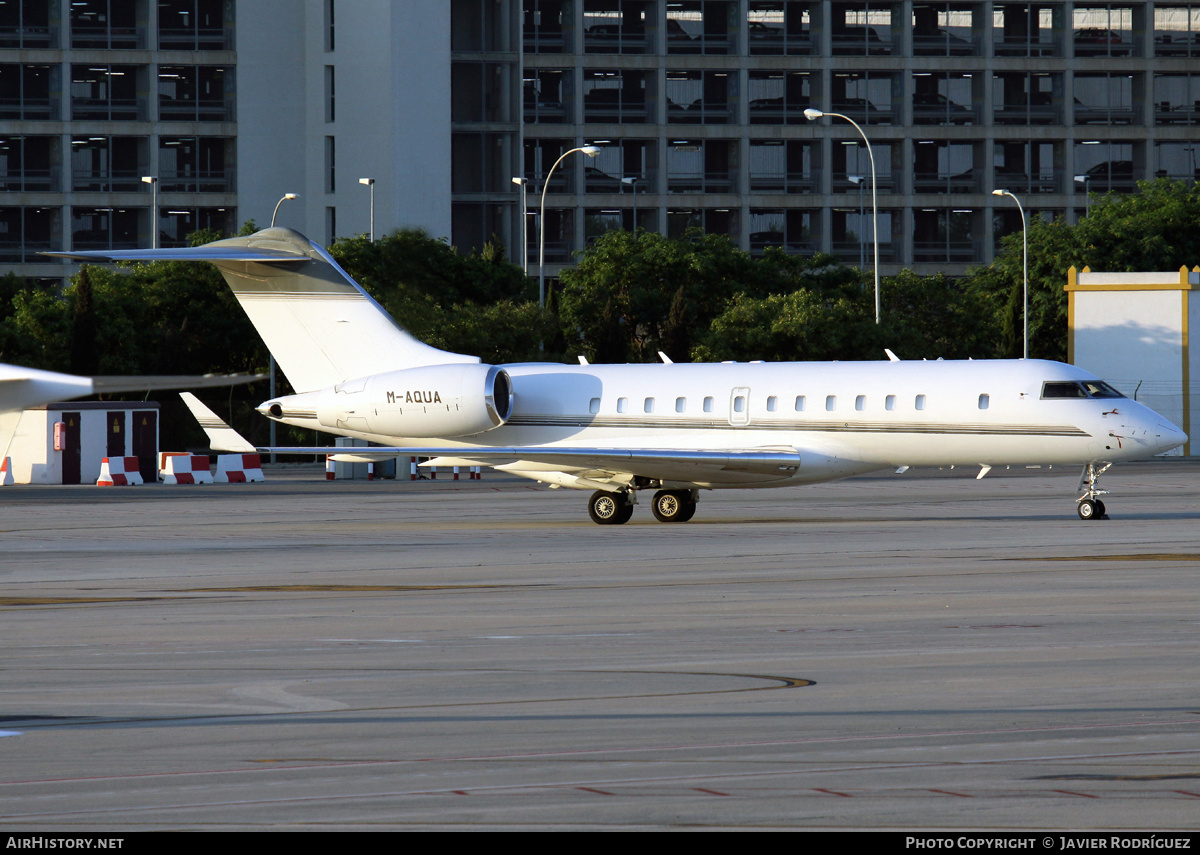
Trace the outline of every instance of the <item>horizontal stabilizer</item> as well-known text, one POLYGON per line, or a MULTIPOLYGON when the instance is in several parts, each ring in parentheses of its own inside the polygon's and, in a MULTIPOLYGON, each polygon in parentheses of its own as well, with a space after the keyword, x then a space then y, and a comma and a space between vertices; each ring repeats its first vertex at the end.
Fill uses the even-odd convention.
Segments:
POLYGON ((114 250, 63 252, 42 252, 41 255, 101 263, 118 262, 145 262, 169 260, 211 262, 218 261, 272 263, 302 262, 310 260, 309 256, 301 252, 275 249, 246 247, 223 247, 201 246, 160 249, 114 250))

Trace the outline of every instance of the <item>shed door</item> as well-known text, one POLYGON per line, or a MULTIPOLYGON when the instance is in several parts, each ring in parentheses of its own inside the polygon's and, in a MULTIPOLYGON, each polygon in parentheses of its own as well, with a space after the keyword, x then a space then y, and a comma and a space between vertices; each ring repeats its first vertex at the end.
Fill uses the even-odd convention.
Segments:
POLYGON ((64 425, 62 459, 62 484, 77 485, 81 483, 81 437, 80 424, 81 416, 80 412, 62 412, 62 420, 64 425))
POLYGON ((106 455, 110 458, 126 456, 125 425, 125 411, 111 411, 106 414, 106 455))

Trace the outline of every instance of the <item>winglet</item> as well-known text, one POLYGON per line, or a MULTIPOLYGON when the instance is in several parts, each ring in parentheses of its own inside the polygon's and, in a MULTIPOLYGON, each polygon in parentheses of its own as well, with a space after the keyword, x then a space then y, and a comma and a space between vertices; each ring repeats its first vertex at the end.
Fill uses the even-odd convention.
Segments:
POLYGON ((213 450, 234 453, 254 453, 257 449, 234 430, 189 392, 181 392, 180 396, 207 435, 213 450))
POLYGON ((892 362, 897 362, 902 361, 889 349, 885 347, 884 351, 888 358, 892 362))
POLYGON ((663 364, 674 364, 672 360, 661 350, 656 353, 660 358, 663 364))

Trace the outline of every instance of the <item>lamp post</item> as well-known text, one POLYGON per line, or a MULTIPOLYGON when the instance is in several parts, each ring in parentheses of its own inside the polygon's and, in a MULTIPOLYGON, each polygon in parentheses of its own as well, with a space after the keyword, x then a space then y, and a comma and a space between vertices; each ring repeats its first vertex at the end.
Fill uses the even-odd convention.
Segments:
POLYGON ((600 148, 593 145, 586 145, 581 147, 574 148, 563 153, 556 161, 547 174, 542 193, 539 218, 540 231, 539 250, 539 306, 544 307, 545 303, 544 264, 545 222, 545 199, 552 175, 557 166, 571 153, 582 152, 590 158, 594 158, 600 153, 600 148))
POLYGON ((151 217, 152 239, 152 248, 157 249, 158 245, 159 232, 158 223, 157 188, 158 177, 154 176, 143 176, 140 180, 144 183, 150 184, 152 188, 152 202, 151 217))
POLYGON ((996 196, 1006 196, 1012 198, 1018 207, 1022 223, 1023 249, 1023 358, 1028 359, 1029 355, 1028 299, 1029 282, 1028 275, 1027 230, 1025 215, 1019 199, 1006 189, 995 189, 991 193, 996 196))
POLYGON ((277 214, 280 207, 284 201, 294 200, 299 197, 294 193, 285 193, 277 203, 273 212, 271 222, 271 227, 274 228, 277 214))
POLYGON ((872 197, 873 210, 872 233, 874 248, 875 313, 876 324, 880 324, 881 314, 881 294, 880 289, 879 266, 878 221, 876 168, 872 148, 868 139, 862 129, 854 120, 842 114, 822 111, 808 107, 804 112, 805 117, 810 121, 826 116, 843 119, 851 124, 858 131, 864 142, 868 151, 871 169, 872 197))
POLYGON ((521 214, 520 223, 522 242, 522 262, 523 270, 526 276, 528 275, 528 250, 527 245, 528 241, 527 228, 527 192, 528 180, 523 177, 516 176, 511 179, 513 184, 518 185, 521 189, 521 214))
POLYGON ((370 239, 373 244, 375 238, 374 221, 375 217, 374 190, 375 178, 360 178, 358 183, 370 187, 370 239))
POLYGON ((1082 184, 1084 188, 1085 198, 1085 217, 1090 215, 1090 203, 1089 184, 1091 177, 1089 174, 1081 174, 1073 176, 1075 184, 1082 184))
POLYGON ((633 197, 633 227, 632 231, 636 233, 638 228, 637 219, 637 188, 639 179, 636 175, 631 177, 623 177, 621 180, 622 184, 630 186, 633 197))
MULTIPOLYGON (((859 228, 861 231, 861 226, 864 218, 863 207, 863 183, 865 180, 865 176, 859 175, 847 175, 847 179, 852 183, 857 186, 859 193, 860 208, 859 213, 859 228)), ((865 244, 860 236, 859 240, 860 246, 860 269, 865 268, 865 244)))

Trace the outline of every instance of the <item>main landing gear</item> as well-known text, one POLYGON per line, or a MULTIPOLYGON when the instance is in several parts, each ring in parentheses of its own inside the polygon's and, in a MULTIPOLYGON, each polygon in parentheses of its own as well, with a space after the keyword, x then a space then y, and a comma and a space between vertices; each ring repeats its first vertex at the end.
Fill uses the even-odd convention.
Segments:
POLYGON ((1109 492, 1097 487, 1098 477, 1111 467, 1112 463, 1105 463, 1097 470, 1096 464, 1089 463, 1083 468, 1077 489, 1083 493, 1078 500, 1078 514, 1082 520, 1108 519, 1104 503, 1098 497, 1109 492))
MULTIPOLYGON (((589 514, 593 521, 602 525, 617 525, 625 523, 632 517, 633 505, 627 492, 619 492, 597 491, 590 497, 588 506, 589 514)), ((655 495, 651 507, 655 518, 662 522, 686 522, 692 518, 696 509, 696 501, 694 492, 690 490, 660 490, 655 495)))

